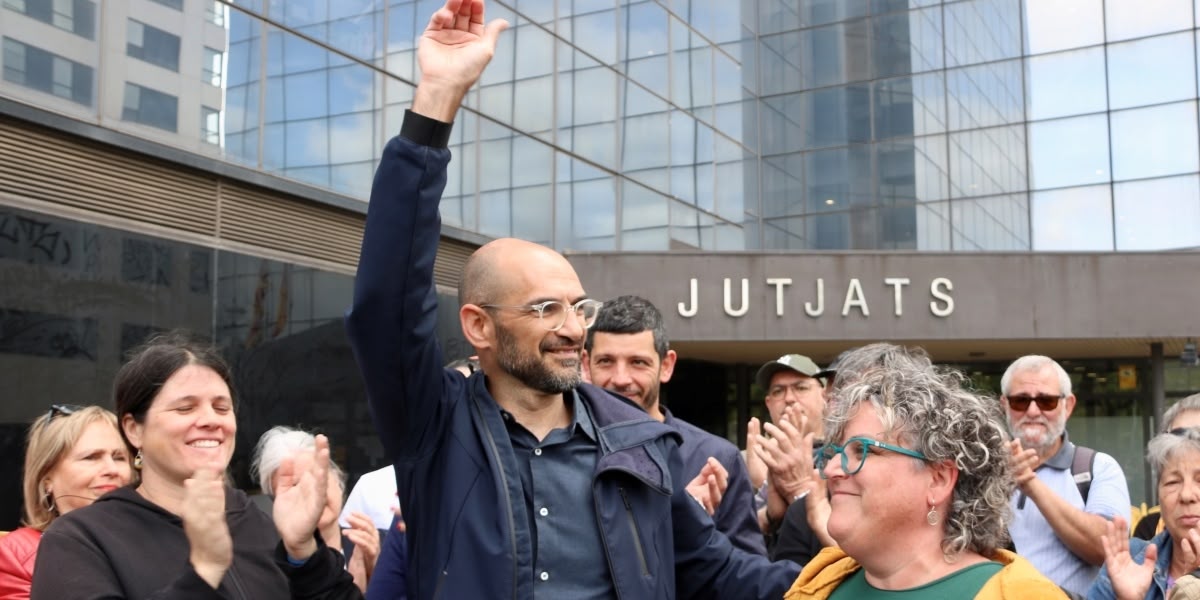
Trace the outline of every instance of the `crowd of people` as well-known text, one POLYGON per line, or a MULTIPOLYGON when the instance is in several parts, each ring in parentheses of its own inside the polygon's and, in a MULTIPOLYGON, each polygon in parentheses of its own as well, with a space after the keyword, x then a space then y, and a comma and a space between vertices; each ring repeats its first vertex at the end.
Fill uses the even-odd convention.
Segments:
POLYGON ((798 352, 766 362, 756 375, 770 421, 749 420, 744 450, 673 415, 660 397, 677 361, 658 308, 638 295, 590 299, 569 261, 546 247, 515 239, 498 239, 480 247, 465 264, 459 287, 460 327, 477 356, 448 366, 435 333, 438 310, 433 276, 451 126, 466 94, 483 72, 507 23, 484 20, 484 0, 448 0, 430 19, 417 52, 422 76, 399 135, 388 143, 375 178, 347 330, 389 466, 363 476, 350 494, 325 437, 282 425, 265 432, 254 451, 253 472, 264 494, 258 503, 226 479, 238 427, 230 370, 215 349, 180 333, 156 336, 134 352, 115 377, 112 410, 56 404, 30 425, 25 457, 23 526, 0 539, 0 598, 74 599, 127 598, 571 598, 893 599, 1190 598, 1200 584, 1200 395, 1172 405, 1146 452, 1162 506, 1129 536, 1130 501, 1124 475, 1113 456, 1071 442, 1065 426, 1076 404, 1069 375, 1050 357, 1031 355, 1014 360, 1002 378, 999 398, 975 391, 960 372, 934 364, 923 350, 880 342, 850 349, 825 368, 798 352))

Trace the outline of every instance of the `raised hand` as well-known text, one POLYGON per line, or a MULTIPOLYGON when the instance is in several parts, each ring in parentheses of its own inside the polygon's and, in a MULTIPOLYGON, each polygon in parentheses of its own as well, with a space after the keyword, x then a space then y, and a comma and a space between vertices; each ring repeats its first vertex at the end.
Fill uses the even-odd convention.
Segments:
POLYGON ((354 551, 347 568, 360 590, 365 594, 367 584, 372 574, 379 555, 381 546, 379 533, 371 519, 365 514, 355 511, 347 519, 350 525, 349 529, 344 529, 340 532, 354 544, 354 551))
POLYGON ((704 508, 711 517, 717 511, 728 485, 728 472, 721 463, 713 457, 709 457, 699 473, 687 486, 687 490, 704 508))
POLYGON ((224 482, 220 470, 201 468, 191 478, 184 481, 185 493, 180 516, 190 548, 189 559, 196 573, 214 589, 218 587, 233 558, 233 545, 226 518, 224 482))
POLYGON ((329 442, 325 435, 316 435, 314 457, 306 469, 298 467, 298 461, 291 457, 284 458, 277 472, 278 481, 275 486, 275 498, 273 508, 273 519, 289 557, 298 560, 305 560, 317 550, 314 533, 328 500, 329 454, 329 442))
POLYGON ((418 61, 422 75, 413 104, 413 111, 444 122, 452 121, 464 95, 475 82, 492 58, 499 34, 510 25, 503 18, 484 24, 484 0, 447 0, 444 6, 435 12, 420 40, 418 50, 418 61))
POLYGON ((769 469, 771 484, 787 502, 812 490, 813 480, 817 478, 814 469, 812 451, 813 433, 802 434, 807 428, 808 417, 802 414, 797 404, 786 408, 785 417, 778 425, 768 423, 763 426, 770 437, 760 435, 757 441, 756 450, 759 457, 769 469))
POLYGON ((1023 449, 1021 442, 1018 440, 1013 440, 1009 442, 1009 448, 1011 453, 1010 461, 1012 465, 1014 478, 1018 486, 1022 488, 1036 477, 1035 471, 1040 457, 1035 449, 1023 449))
POLYGON ((1151 585, 1157 557, 1157 548, 1153 543, 1147 547, 1142 565, 1135 562, 1129 551, 1129 530, 1127 522, 1119 516, 1106 523, 1106 532, 1101 538, 1105 554, 1105 564, 1113 590, 1118 600, 1136 600, 1144 598, 1151 585))
POLYGON ((745 454, 748 476, 752 485, 756 491, 762 487, 768 476, 768 467, 758 455, 757 448, 761 433, 760 421, 756 418, 751 418, 747 425, 747 445, 745 454))

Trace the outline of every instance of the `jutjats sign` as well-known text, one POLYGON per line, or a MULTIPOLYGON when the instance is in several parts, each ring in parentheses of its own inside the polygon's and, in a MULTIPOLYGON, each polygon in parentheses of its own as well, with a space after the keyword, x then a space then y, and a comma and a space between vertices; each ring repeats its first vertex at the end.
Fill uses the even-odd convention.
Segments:
POLYGON ((1200 314, 1180 299, 1200 297, 1195 275, 1200 272, 1200 253, 1020 254, 841 253, 831 254, 566 253, 590 296, 601 300, 631 293, 650 299, 664 313, 672 339, 699 340, 1060 339, 1178 336, 1183 328, 1200 332, 1200 314))

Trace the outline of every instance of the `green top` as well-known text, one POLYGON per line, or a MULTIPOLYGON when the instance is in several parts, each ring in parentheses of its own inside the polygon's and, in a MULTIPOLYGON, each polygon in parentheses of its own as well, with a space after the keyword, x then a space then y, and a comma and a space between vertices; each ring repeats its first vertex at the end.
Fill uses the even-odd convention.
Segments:
POLYGON ((883 590, 875 588, 866 580, 865 571, 861 569, 840 584, 831 595, 829 600, 961 600, 967 598, 974 598, 987 581, 1002 569, 1002 563, 988 561, 967 567, 924 585, 904 590, 883 590))

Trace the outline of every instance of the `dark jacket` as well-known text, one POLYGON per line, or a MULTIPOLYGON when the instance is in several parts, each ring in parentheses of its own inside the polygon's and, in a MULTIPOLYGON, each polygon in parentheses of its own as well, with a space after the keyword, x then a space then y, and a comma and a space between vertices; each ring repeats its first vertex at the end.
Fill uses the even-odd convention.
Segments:
MULTIPOLYGON (((442 368, 444 357, 435 335, 437 304, 432 273, 441 230, 438 209, 450 156, 447 148, 427 146, 433 136, 418 129, 430 120, 409 113, 401 135, 387 144, 373 186, 352 309, 347 318, 349 337, 366 384, 374 419, 389 457, 395 463, 408 540, 407 590, 409 598, 532 598, 534 557, 517 461, 500 412, 478 371, 468 379, 442 368)), ((586 384, 576 388, 597 425, 598 456, 593 478, 596 519, 616 593, 627 600, 686 598, 779 598, 799 572, 793 564, 772 565, 766 559, 734 550, 727 539, 715 531, 711 520, 687 493, 676 433, 623 399, 586 384)))
POLYGON ((387 535, 383 538, 382 545, 375 567, 368 584, 365 596, 366 600, 406 600, 408 596, 406 580, 407 555, 406 533, 396 528, 402 518, 395 516, 387 535))
POLYGON ((271 518, 252 505, 243 491, 226 488, 226 517, 233 542, 234 558, 218 589, 214 590, 196 573, 189 562, 190 548, 180 518, 149 502, 129 486, 110 492, 89 506, 71 512, 55 520, 41 538, 31 592, 33 600, 148 599, 219 599, 223 600, 344 599, 362 598, 337 553, 318 541, 319 549, 301 568, 289 566, 271 518))
POLYGON ((731 442, 676 417, 664 406, 665 424, 676 430, 682 437, 683 442, 680 450, 683 457, 684 474, 694 478, 705 465, 709 457, 716 458, 728 472, 727 488, 720 504, 713 517, 716 528, 727 536, 736 548, 761 555, 766 555, 766 548, 762 531, 759 526, 755 506, 754 491, 747 472, 747 468, 739 450, 731 442))

